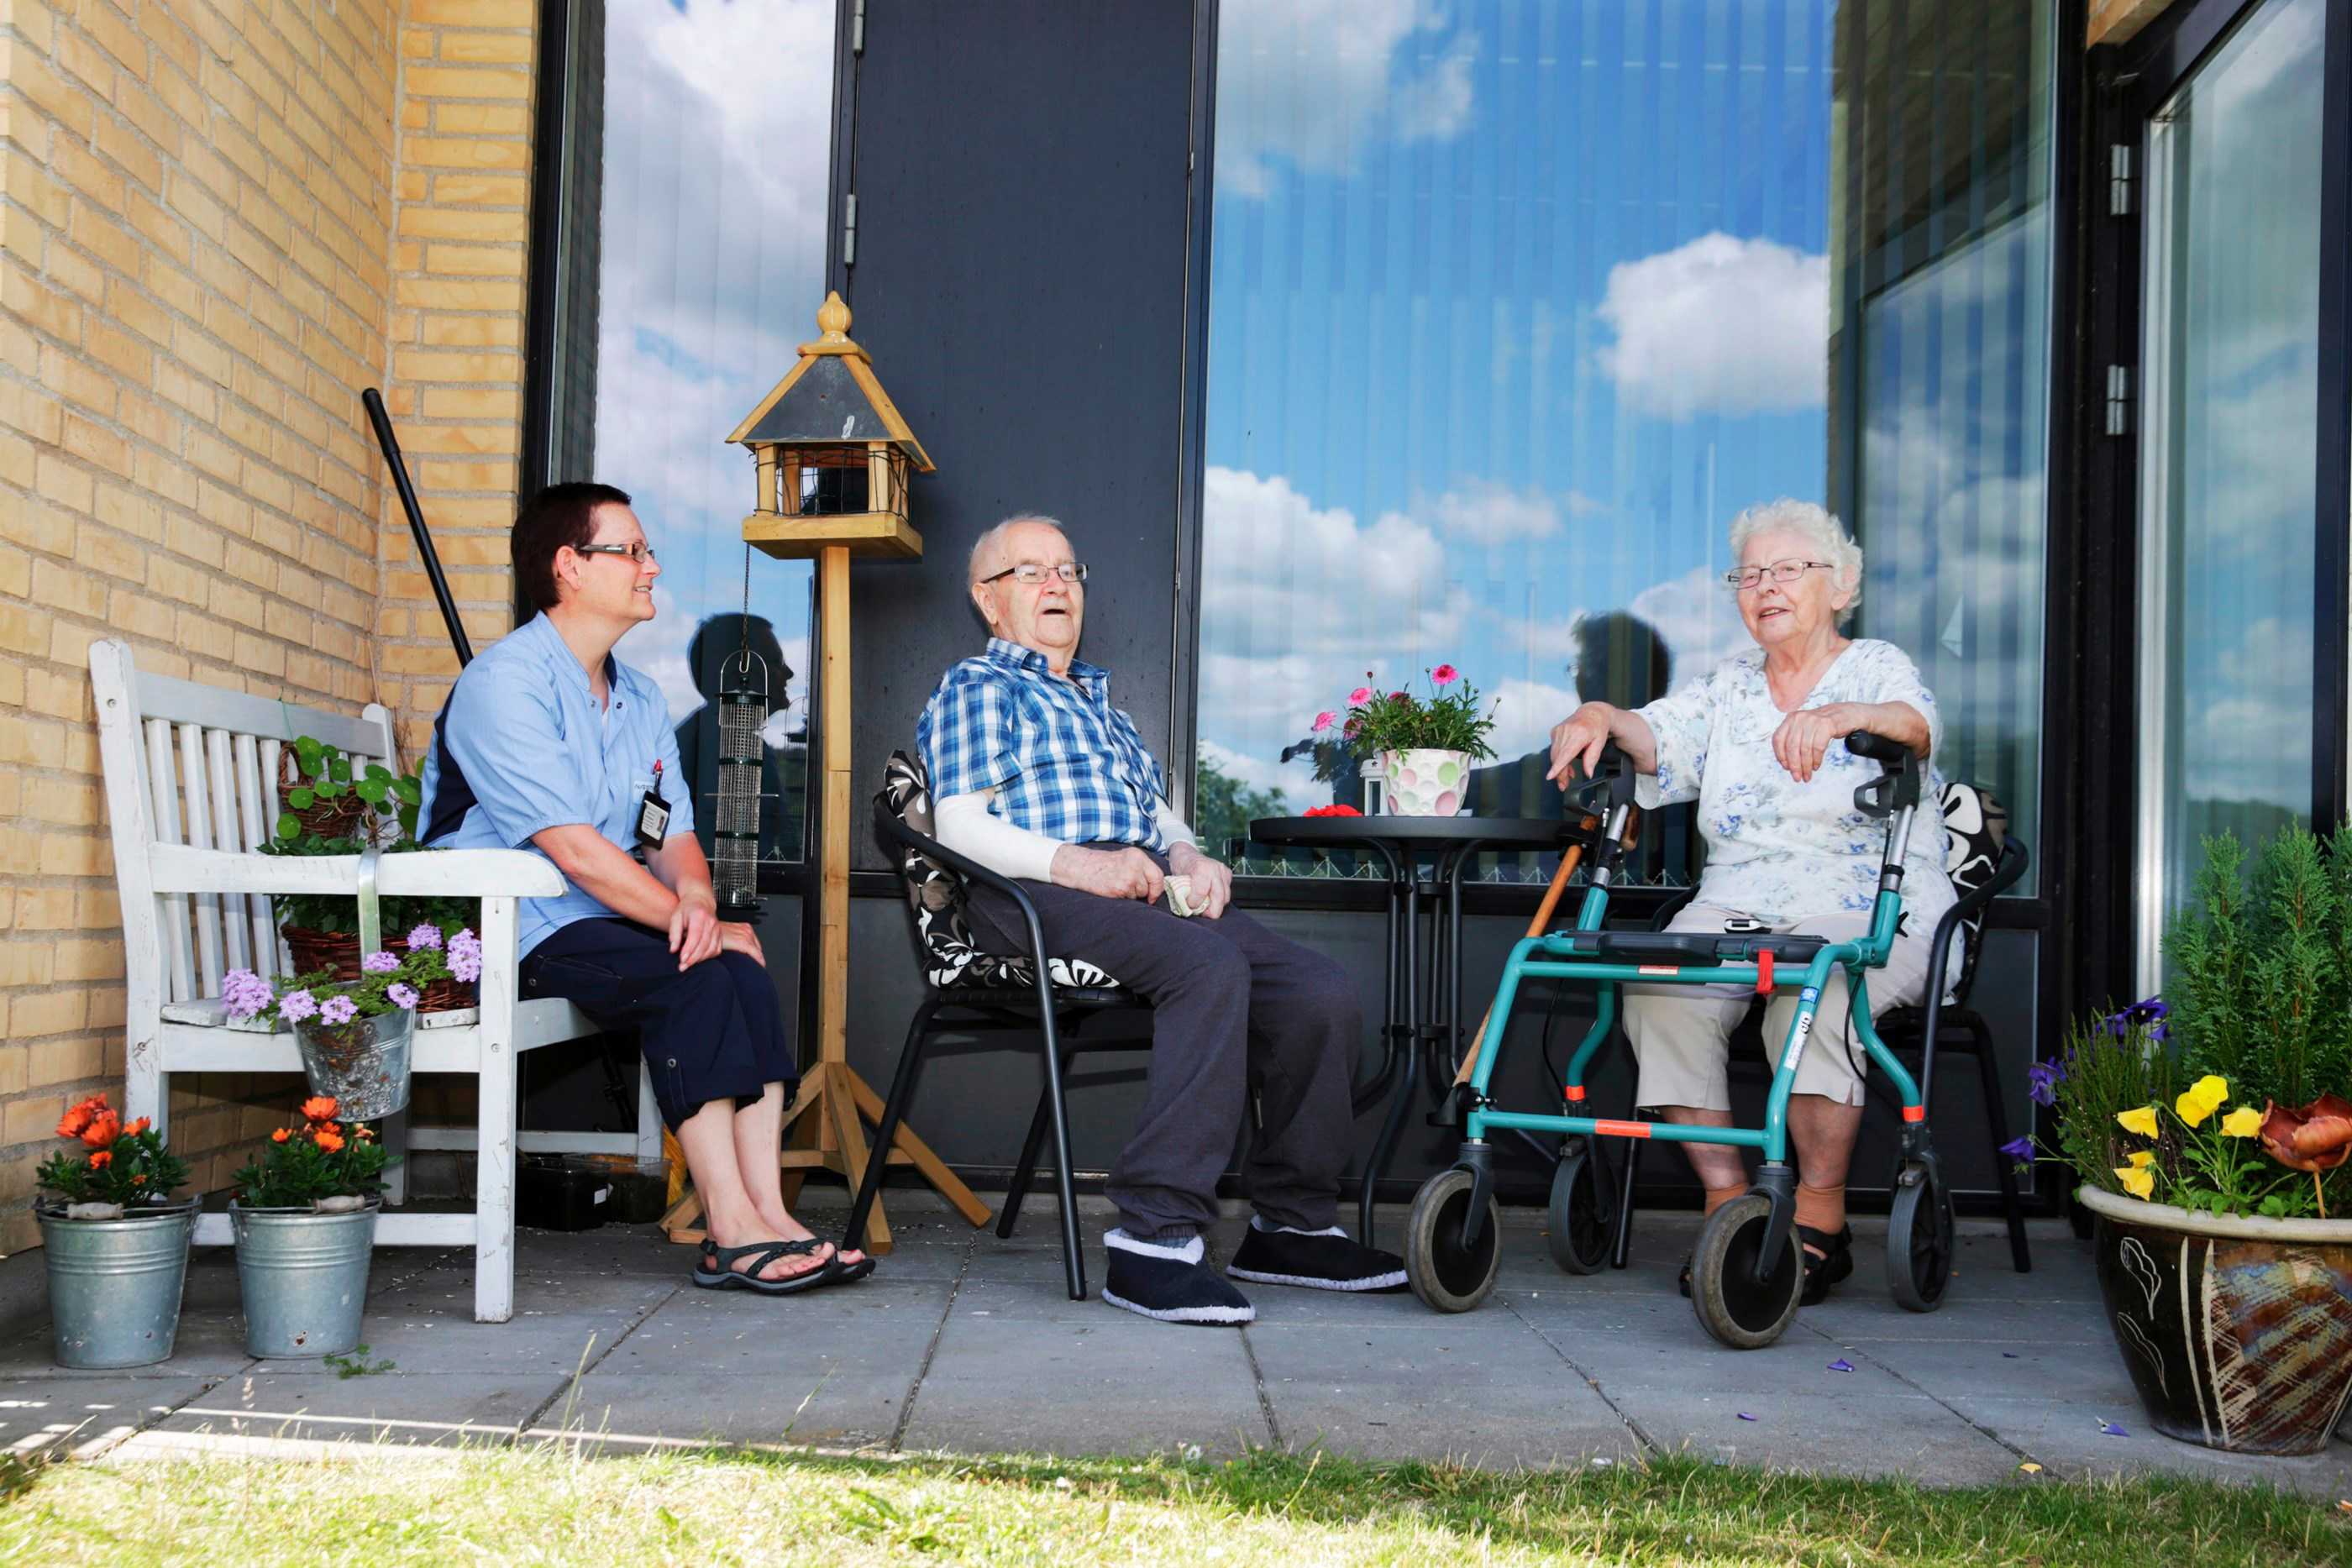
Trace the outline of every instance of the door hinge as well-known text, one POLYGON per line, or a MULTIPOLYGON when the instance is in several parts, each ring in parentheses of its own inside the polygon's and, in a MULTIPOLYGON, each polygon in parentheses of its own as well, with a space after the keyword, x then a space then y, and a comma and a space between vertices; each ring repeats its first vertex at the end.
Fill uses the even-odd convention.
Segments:
POLYGON ((2131 392, 2131 372, 2128 367, 2119 364, 2110 364, 2107 368, 2107 382, 2105 402, 2105 434, 2110 436, 2122 436, 2129 432, 2129 409, 2131 392))
POLYGON ((845 209, 843 265, 846 267, 855 265, 856 257, 857 222, 857 198, 854 192, 845 194, 845 209))
POLYGON ((851 38, 853 57, 862 57, 865 46, 866 0, 856 0, 852 19, 851 38))
POLYGON ((2111 217, 2129 216, 2133 211, 2132 199, 2133 184, 2132 149, 2128 144, 2111 144, 2110 154, 2109 210, 2111 217))

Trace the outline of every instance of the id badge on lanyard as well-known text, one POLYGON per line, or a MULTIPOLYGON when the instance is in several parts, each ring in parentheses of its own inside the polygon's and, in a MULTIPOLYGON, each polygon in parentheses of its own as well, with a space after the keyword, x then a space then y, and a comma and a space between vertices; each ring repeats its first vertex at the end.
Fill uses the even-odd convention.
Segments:
POLYGON ((661 763, 657 758, 653 765, 652 781, 641 799, 636 817, 635 834, 638 844, 646 849, 658 849, 665 840, 671 811, 661 792, 661 763))

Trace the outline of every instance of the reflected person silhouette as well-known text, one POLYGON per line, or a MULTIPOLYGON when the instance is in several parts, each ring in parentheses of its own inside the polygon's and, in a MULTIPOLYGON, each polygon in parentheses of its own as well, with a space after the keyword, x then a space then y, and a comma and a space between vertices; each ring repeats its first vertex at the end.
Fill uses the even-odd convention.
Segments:
MULTIPOLYGON (((1580 616, 1574 626, 1575 649, 1569 671, 1580 701, 1603 701, 1618 706, 1639 706, 1666 693, 1670 661, 1666 645, 1655 628, 1641 618, 1619 610, 1580 616)), ((1541 748, 1473 771, 1466 797, 1473 816, 1559 819, 1564 815, 1564 793, 1545 779, 1551 765, 1548 740, 1541 748)))
MULTIPOLYGON (((693 792, 698 823, 716 820, 708 803, 715 800, 719 757, 719 695, 728 661, 745 647, 765 666, 769 717, 790 709, 787 688, 793 675, 772 622, 762 616, 724 612, 706 618, 697 628, 686 650, 691 676, 704 704, 678 723, 675 734, 685 780, 693 792)), ((762 756, 759 857, 762 862, 800 857, 805 779, 805 730, 795 725, 785 746, 769 746, 762 756)))

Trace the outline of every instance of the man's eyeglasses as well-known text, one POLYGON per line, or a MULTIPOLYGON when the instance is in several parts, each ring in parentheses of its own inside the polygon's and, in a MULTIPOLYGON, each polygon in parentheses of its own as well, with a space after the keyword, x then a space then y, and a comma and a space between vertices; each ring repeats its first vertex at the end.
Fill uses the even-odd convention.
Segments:
POLYGON ((1049 574, 1056 576, 1066 584, 1078 584, 1087 581, 1087 569, 1084 563, 1066 561, 1051 567, 1030 563, 1023 563, 982 579, 982 584, 991 584, 1010 576, 1023 586, 1034 587, 1044 583, 1049 574))
POLYGON ((1725 584, 1738 591, 1746 591, 1757 589, 1767 575, 1776 583, 1784 585, 1794 583, 1809 570, 1832 568, 1834 562, 1784 560, 1764 568, 1750 567, 1727 572, 1724 576, 1725 584))
POLYGON ((656 551, 642 539, 626 543, 589 544, 574 547, 575 552, 583 555, 598 554, 610 554, 625 557, 638 567, 656 560, 656 551))

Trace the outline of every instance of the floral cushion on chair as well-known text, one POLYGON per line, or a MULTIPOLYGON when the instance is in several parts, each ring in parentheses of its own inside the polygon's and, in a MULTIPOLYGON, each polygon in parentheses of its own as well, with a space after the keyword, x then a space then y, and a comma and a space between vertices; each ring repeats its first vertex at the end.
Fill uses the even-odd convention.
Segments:
MULTIPOLYGON (((1948 837, 1947 871, 1957 894, 1963 897, 1985 885, 1992 878, 2000 863, 2007 835, 2009 815, 1993 792, 1962 781, 1946 785, 1941 802, 1948 837)), ((1979 954, 1983 922, 1981 913, 1963 922, 1963 961, 1959 978, 1951 994, 1955 999, 1967 996, 1979 954)))
MULTIPOLYGON (((926 980, 936 988, 1028 988, 1034 985, 1034 969, 1029 958, 986 952, 975 944, 965 913, 969 891, 963 877, 909 846, 895 850, 924 953, 926 980)), ((927 773, 920 760, 895 750, 887 765, 881 800, 908 829, 928 838, 936 834, 927 773)), ((1055 956, 1048 958, 1048 976, 1054 985, 1101 989, 1118 987, 1118 982, 1103 969, 1083 961, 1055 956)))

